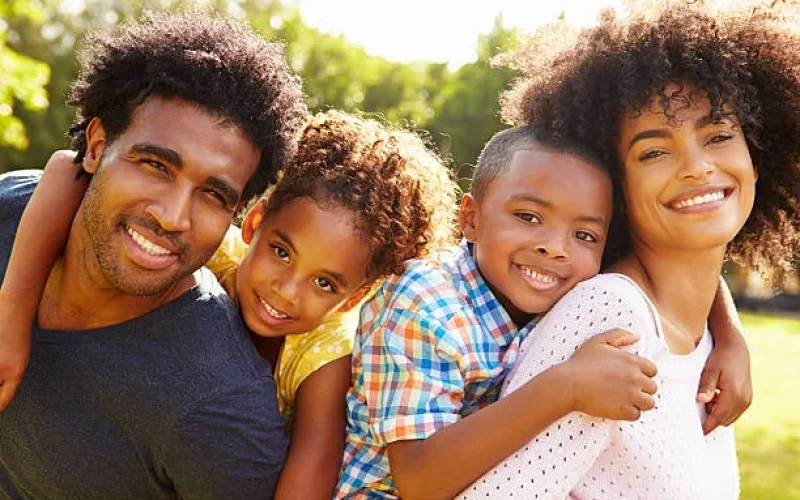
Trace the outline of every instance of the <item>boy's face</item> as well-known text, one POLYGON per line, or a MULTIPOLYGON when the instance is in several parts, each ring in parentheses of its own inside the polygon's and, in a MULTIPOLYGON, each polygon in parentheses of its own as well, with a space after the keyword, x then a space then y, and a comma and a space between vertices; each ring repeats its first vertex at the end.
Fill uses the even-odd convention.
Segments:
POLYGON ((248 327, 260 336, 270 337, 309 332, 321 324, 325 318, 335 311, 355 305, 368 289, 366 271, 371 252, 356 230, 353 212, 342 208, 322 207, 309 198, 300 198, 292 201, 275 213, 265 216, 263 203, 259 202, 248 214, 243 224, 243 237, 250 247, 237 272, 237 293, 241 310, 248 327))
POLYGON ((596 166, 570 154, 538 149, 516 152, 506 170, 490 183, 480 201, 467 194, 463 199, 460 212, 462 229, 467 240, 474 243, 474 258, 481 273, 490 288, 517 325, 525 324, 536 314, 546 312, 564 295, 579 282, 595 275, 599 270, 608 228, 612 215, 612 185, 609 177, 596 166))

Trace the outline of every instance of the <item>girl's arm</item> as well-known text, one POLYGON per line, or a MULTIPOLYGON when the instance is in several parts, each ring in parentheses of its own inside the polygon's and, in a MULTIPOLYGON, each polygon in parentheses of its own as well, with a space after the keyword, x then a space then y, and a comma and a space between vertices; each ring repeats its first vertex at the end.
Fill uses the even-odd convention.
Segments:
POLYGON ((326 364, 306 378, 299 387, 295 399, 294 425, 288 457, 279 481, 275 498, 279 500, 296 499, 312 499, 329 500, 333 495, 341 466, 344 443, 345 425, 345 399, 350 380, 350 355, 326 364))
POLYGON ((731 425, 750 405, 753 397, 749 352, 743 334, 743 330, 730 292, 724 280, 721 278, 708 319, 710 329, 716 345, 706 363, 702 376, 697 398, 698 402, 707 404, 708 415, 703 425, 703 430, 707 434, 720 425, 731 425))
POLYGON ((74 216, 79 207, 88 184, 88 176, 77 177, 81 165, 73 163, 75 153, 71 151, 57 151, 49 160, 42 176, 22 216, 0 292, 0 411, 9 405, 20 382, 29 358, 31 328, 35 320, 40 300, 52 268, 65 245, 74 216))

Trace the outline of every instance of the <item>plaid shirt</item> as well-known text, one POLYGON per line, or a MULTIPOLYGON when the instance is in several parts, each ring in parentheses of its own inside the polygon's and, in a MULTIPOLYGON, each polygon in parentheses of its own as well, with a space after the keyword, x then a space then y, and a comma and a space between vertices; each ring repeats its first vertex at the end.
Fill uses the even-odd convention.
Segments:
POLYGON ((479 274, 467 243, 463 243, 433 259, 412 261, 402 275, 390 278, 379 292, 362 308, 360 324, 353 351, 353 385, 347 396, 348 423, 343 465, 336 498, 398 498, 394 481, 390 473, 386 445, 395 441, 424 439, 441 429, 497 400, 502 381, 517 357, 519 346, 532 324, 519 331, 479 274))

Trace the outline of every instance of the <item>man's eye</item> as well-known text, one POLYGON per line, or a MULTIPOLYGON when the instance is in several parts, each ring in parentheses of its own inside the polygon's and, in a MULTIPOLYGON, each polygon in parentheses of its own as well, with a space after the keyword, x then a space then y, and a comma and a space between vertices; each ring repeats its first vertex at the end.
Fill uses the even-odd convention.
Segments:
POLYGON ((281 260, 288 263, 289 261, 289 252, 285 249, 282 247, 278 245, 271 245, 276 256, 281 260))
POLYGON ((321 289, 330 292, 335 292, 336 290, 333 284, 327 278, 321 277, 314 280, 315 285, 321 289))
POLYGON ((589 232, 585 231, 576 231, 575 236, 579 240, 592 243, 596 243, 598 240, 596 236, 589 232))
POLYGON ((527 212, 520 212, 514 214, 517 218, 525 222, 530 223, 540 223, 541 219, 535 214, 527 212))
POLYGON ((165 172, 167 171, 167 167, 162 163, 156 160, 143 160, 143 164, 144 162, 149 167, 154 170, 165 172))

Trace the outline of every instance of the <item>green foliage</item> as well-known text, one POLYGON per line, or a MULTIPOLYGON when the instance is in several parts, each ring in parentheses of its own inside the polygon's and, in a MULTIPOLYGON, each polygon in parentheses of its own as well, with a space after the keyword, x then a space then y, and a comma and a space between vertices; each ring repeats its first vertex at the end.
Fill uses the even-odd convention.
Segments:
POLYGON ((21 106, 30 111, 41 113, 48 107, 48 97, 45 89, 50 73, 47 64, 21 54, 7 45, 9 21, 21 17, 36 19, 40 18, 40 11, 29 0, 13 0, 0 6, 0 146, 6 146, 21 150, 27 149, 29 145, 24 122, 15 113, 15 108, 21 106))
POLYGON ((742 486, 741 499, 787 500, 800 498, 800 477, 797 473, 800 468, 800 389, 797 384, 800 379, 800 366, 797 362, 800 357, 800 320, 748 314, 741 314, 751 353, 751 365, 754 389, 754 403, 735 425, 742 486))

